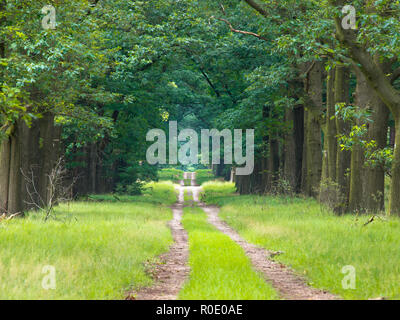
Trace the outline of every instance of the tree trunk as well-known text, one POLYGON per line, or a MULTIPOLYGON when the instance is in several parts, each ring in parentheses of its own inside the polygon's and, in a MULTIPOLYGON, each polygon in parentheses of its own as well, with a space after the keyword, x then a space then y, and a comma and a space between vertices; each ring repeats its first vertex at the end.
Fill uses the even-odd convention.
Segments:
MULTIPOLYGON (((363 170, 352 167, 351 178, 350 209, 354 210, 361 209, 372 212, 376 212, 384 209, 384 196, 385 192, 384 179, 384 169, 380 166, 373 167, 368 166, 363 170)), ((385 148, 387 144, 389 110, 370 85, 364 75, 361 71, 357 71, 357 105, 361 108, 368 108, 372 112, 371 117, 372 122, 368 124, 368 141, 375 141, 377 145, 377 149, 385 148)), ((352 162, 357 161, 364 162, 363 149, 358 145, 353 156, 352 154, 352 162)), ((390 65, 387 64, 382 66, 388 73, 390 70, 390 65)))
POLYGON ((9 137, 5 137, 0 143, 0 214, 4 213, 8 211, 8 207, 9 185, 10 166, 11 146, 11 141, 9 137))
POLYGON ((39 146, 40 150, 40 170, 38 182, 38 191, 45 205, 49 202, 49 176, 53 168, 54 164, 55 155, 54 144, 54 115, 50 113, 45 113, 43 118, 39 120, 40 130, 40 142, 39 146))
POLYGON ((395 142, 395 147, 393 160, 391 174, 392 172, 392 183, 391 188, 390 205, 390 214, 400 215, 400 128, 400 112, 395 115, 395 125, 396 129, 395 142))
MULTIPOLYGON (((342 150, 342 148, 338 145, 337 149, 336 170, 336 180, 338 187, 338 198, 337 196, 338 203, 335 211, 342 213, 346 211, 348 207, 348 199, 349 183, 348 172, 350 168, 351 155, 349 151, 342 150)), ((349 69, 342 66, 337 66, 335 76, 335 104, 342 103, 349 104, 349 69)), ((336 121, 337 134, 349 134, 349 127, 343 120, 338 117, 337 116, 336 121)))
POLYGON ((279 177, 279 168, 280 162, 279 147, 279 143, 277 139, 273 137, 270 142, 270 147, 269 168, 269 172, 270 176, 269 179, 273 184, 279 177))
POLYGON ((286 109, 285 122, 288 123, 291 129, 286 135, 284 141, 285 141, 284 150, 284 160, 283 171, 285 179, 288 181, 292 191, 298 194, 301 190, 301 179, 303 156, 304 132, 304 107, 300 106, 293 109, 286 109))
MULTIPOLYGON (((385 172, 382 166, 373 167, 369 166, 366 170, 365 177, 365 190, 364 192, 365 198, 364 202, 367 210, 373 212, 384 211, 385 207, 385 172)), ((384 149, 387 145, 388 122, 389 114, 389 110, 379 97, 374 92, 374 98, 372 101, 374 108, 372 115, 372 121, 369 126, 368 134, 370 140, 376 141, 378 149, 384 149)))
MULTIPOLYGON (((363 172, 364 156, 364 152, 362 147, 357 140, 351 151, 351 160, 350 179, 349 202, 348 210, 351 212, 357 212, 363 209, 363 172)), ((358 109, 365 110, 371 103, 369 94, 370 88, 366 81, 365 77, 361 72, 356 70, 357 83, 355 95, 356 95, 355 103, 358 109)), ((360 126, 364 124, 362 120, 357 120, 354 125, 360 126)))
POLYGON ((19 126, 19 141, 21 148, 21 153, 20 174, 22 175, 21 190, 20 190, 23 201, 23 210, 38 209, 34 204, 44 205, 40 201, 42 194, 36 195, 32 186, 27 178, 32 179, 35 184, 35 187, 38 188, 38 181, 43 159, 42 160, 39 147, 40 143, 40 127, 38 121, 32 121, 31 128, 24 122, 20 121, 19 126))
POLYGON ((16 123, 13 134, 10 137, 11 144, 10 153, 10 172, 9 177, 8 200, 8 213, 13 214, 22 212, 24 208, 24 204, 23 200, 21 196, 22 180, 21 167, 21 150, 19 140, 19 124, 16 123))
POLYGON ((307 117, 306 119, 307 125, 306 146, 307 144, 306 160, 307 162, 306 195, 314 197, 318 197, 322 171, 322 156, 320 115, 322 112, 322 75, 323 67, 322 62, 315 62, 314 65, 309 72, 308 80, 306 83, 306 91, 310 100, 310 104, 308 107, 307 117))
POLYGON ((284 141, 284 164, 283 171, 285 179, 286 179, 294 191, 296 187, 296 155, 294 129, 294 109, 287 109, 285 112, 285 121, 291 129, 290 131, 286 133, 284 141))
POLYGON ((324 149, 325 173, 321 182, 319 201, 320 201, 333 209, 335 209, 337 201, 336 172, 337 150, 338 141, 336 136, 337 134, 335 114, 335 93, 334 89, 335 79, 335 69, 331 68, 328 73, 327 80, 326 104, 327 106, 324 135, 324 149))
POLYGON ((327 148, 328 174, 328 179, 332 182, 336 182, 336 171, 337 149, 337 139, 336 137, 337 133, 335 115, 335 95, 334 91, 335 75, 335 69, 332 68, 329 72, 327 82, 327 104, 326 127, 326 136, 327 148))

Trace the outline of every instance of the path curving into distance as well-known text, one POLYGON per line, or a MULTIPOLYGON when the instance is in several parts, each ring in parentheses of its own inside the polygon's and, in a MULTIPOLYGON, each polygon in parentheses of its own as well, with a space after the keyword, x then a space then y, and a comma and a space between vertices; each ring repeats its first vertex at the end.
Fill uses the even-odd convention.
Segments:
POLYGON ((200 201, 200 197, 201 187, 196 186, 195 176, 185 172, 185 177, 192 176, 192 182, 190 187, 184 187, 182 184, 179 188, 179 196, 177 204, 172 207, 174 219, 169 224, 173 235, 174 243, 171 247, 169 252, 165 254, 161 257, 162 264, 159 265, 155 276, 155 284, 151 287, 140 290, 135 297, 136 300, 175 300, 190 274, 190 269, 188 265, 189 251, 188 236, 181 223, 184 205, 184 193, 186 189, 193 195, 193 199, 201 209, 206 212, 208 218, 208 222, 224 234, 228 236, 241 247, 249 258, 254 269, 262 274, 265 280, 273 286, 283 300, 335 300, 340 298, 328 292, 313 288, 307 285, 304 279, 294 273, 294 271, 282 264, 270 259, 274 254, 265 249, 247 242, 233 229, 225 222, 219 218, 219 208, 215 206, 210 206, 205 204, 200 201))

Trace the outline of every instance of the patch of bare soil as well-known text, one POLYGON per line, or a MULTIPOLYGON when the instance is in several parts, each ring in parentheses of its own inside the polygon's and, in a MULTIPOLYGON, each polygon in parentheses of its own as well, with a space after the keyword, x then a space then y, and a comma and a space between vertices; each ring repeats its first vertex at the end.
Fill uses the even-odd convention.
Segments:
POLYGON ((288 300, 335 300, 340 298, 330 293, 313 288, 307 285, 304 279, 294 273, 294 271, 280 263, 269 259, 278 253, 270 252, 265 249, 249 243, 242 238, 238 233, 218 217, 219 208, 214 206, 207 206, 201 203, 199 206, 207 213, 209 222, 215 226, 218 230, 227 235, 234 241, 242 247, 251 261, 254 268, 264 275, 265 279, 277 290, 282 298, 288 300))
POLYGON ((179 202, 172 207, 173 213, 173 219, 169 224, 173 235, 174 243, 168 252, 160 257, 161 263, 156 265, 156 269, 152 272, 154 281, 154 285, 152 287, 144 288, 138 292, 129 294, 127 298, 129 300, 173 300, 177 299, 178 294, 182 287, 190 271, 188 264, 189 251, 188 244, 188 236, 181 223, 183 211, 183 188, 180 188, 179 202))

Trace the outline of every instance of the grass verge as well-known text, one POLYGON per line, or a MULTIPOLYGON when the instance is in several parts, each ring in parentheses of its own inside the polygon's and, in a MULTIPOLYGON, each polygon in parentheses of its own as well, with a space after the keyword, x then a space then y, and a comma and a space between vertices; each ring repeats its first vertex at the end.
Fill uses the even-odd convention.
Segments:
POLYGON ((352 215, 336 216, 331 212, 322 209, 318 203, 313 200, 281 198, 264 196, 239 196, 229 195, 223 192, 218 195, 215 185, 212 193, 205 196, 208 202, 221 206, 221 217, 247 240, 271 250, 283 251, 285 253, 275 258, 283 263, 291 266, 300 274, 306 276, 310 284, 319 288, 326 289, 347 299, 364 299, 382 297, 393 299, 400 299, 400 232, 400 220, 396 218, 375 219, 372 223, 364 226, 370 217, 366 216, 356 217, 352 215), (355 270, 356 289, 345 289, 341 283, 349 273, 341 273, 344 266, 352 266, 355 270))
POLYGON ((153 203, 145 196, 141 198, 133 197, 136 202, 105 202, 80 202, 60 205, 56 210, 58 220, 51 220, 45 223, 33 212, 23 219, 16 219, 0 225, 0 299, 123 299, 127 290, 151 285, 152 279, 145 273, 144 264, 148 261, 153 261, 155 257, 166 251, 172 242, 172 238, 166 222, 172 218, 171 210, 165 206, 159 205, 159 200, 176 198, 172 184, 168 189, 169 196, 165 195, 166 185, 153 185, 154 196, 153 203), (46 290, 41 286, 51 273, 44 266, 53 266, 55 271, 55 289, 46 290))

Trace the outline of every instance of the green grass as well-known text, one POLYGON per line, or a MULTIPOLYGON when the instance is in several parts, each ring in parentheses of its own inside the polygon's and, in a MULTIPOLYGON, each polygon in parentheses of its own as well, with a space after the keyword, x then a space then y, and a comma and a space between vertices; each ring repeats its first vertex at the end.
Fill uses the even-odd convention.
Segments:
POLYGON ((184 204, 187 205, 193 205, 193 196, 192 191, 187 190, 189 189, 184 189, 184 204))
POLYGON ((249 261, 241 247, 234 242, 227 236, 221 233, 206 221, 206 214, 198 207, 184 209, 183 224, 189 235, 190 255, 189 263, 191 268, 190 280, 185 285, 178 297, 184 300, 194 300, 198 299, 213 300, 228 299, 237 300, 241 299, 245 300, 250 299, 277 299, 277 294, 263 279, 260 275, 253 270, 249 261))
POLYGON ((400 222, 398 218, 377 219, 373 223, 363 226, 370 217, 364 216, 357 217, 349 215, 339 217, 328 211, 322 210, 319 204, 313 200, 250 196, 236 196, 216 193, 214 187, 214 192, 206 197, 207 201, 222 206, 221 217, 249 241, 271 250, 279 250, 285 252, 275 259, 293 267, 300 274, 305 276, 313 286, 326 289, 347 299, 364 299, 380 297, 386 297, 392 299, 400 299, 400 222), (345 275, 340 272, 345 265, 354 265, 356 272, 356 290, 344 289, 341 284, 345 275))
POLYGON ((0 224, 0 299, 124 299, 127 290, 151 285, 152 281, 145 272, 144 265, 147 261, 154 261, 155 257, 166 251, 172 242, 171 234, 166 222, 172 218, 171 210, 157 203, 163 199, 171 199, 176 196, 173 186, 169 186, 169 196, 165 195, 166 185, 153 185, 155 194, 153 203, 146 197, 131 199, 137 202, 79 202, 61 205, 56 208, 57 220, 51 220, 45 223, 34 213, 30 213, 28 217, 0 224), (54 266, 56 271, 56 290, 43 290, 41 283, 46 274, 42 274, 42 268, 47 265, 54 266))
POLYGON ((177 182, 183 179, 183 173, 185 173, 181 170, 173 168, 165 168, 158 171, 158 177, 160 181, 170 181, 177 182))
POLYGON ((212 181, 208 181, 210 182, 205 183, 202 185, 203 191, 201 196, 203 201, 206 201, 207 203, 211 203, 216 196, 218 199, 222 196, 231 195, 235 193, 236 192, 236 188, 234 183, 226 182, 212 181))
POLYGON ((98 201, 115 202, 144 202, 158 204, 171 205, 175 203, 177 199, 174 184, 170 181, 164 181, 160 182, 151 182, 146 184, 142 196, 118 195, 109 194, 105 195, 89 195, 88 200, 98 201))
POLYGON ((202 185, 207 182, 215 180, 216 178, 211 169, 198 169, 200 170, 196 170, 196 182, 198 185, 202 185))

